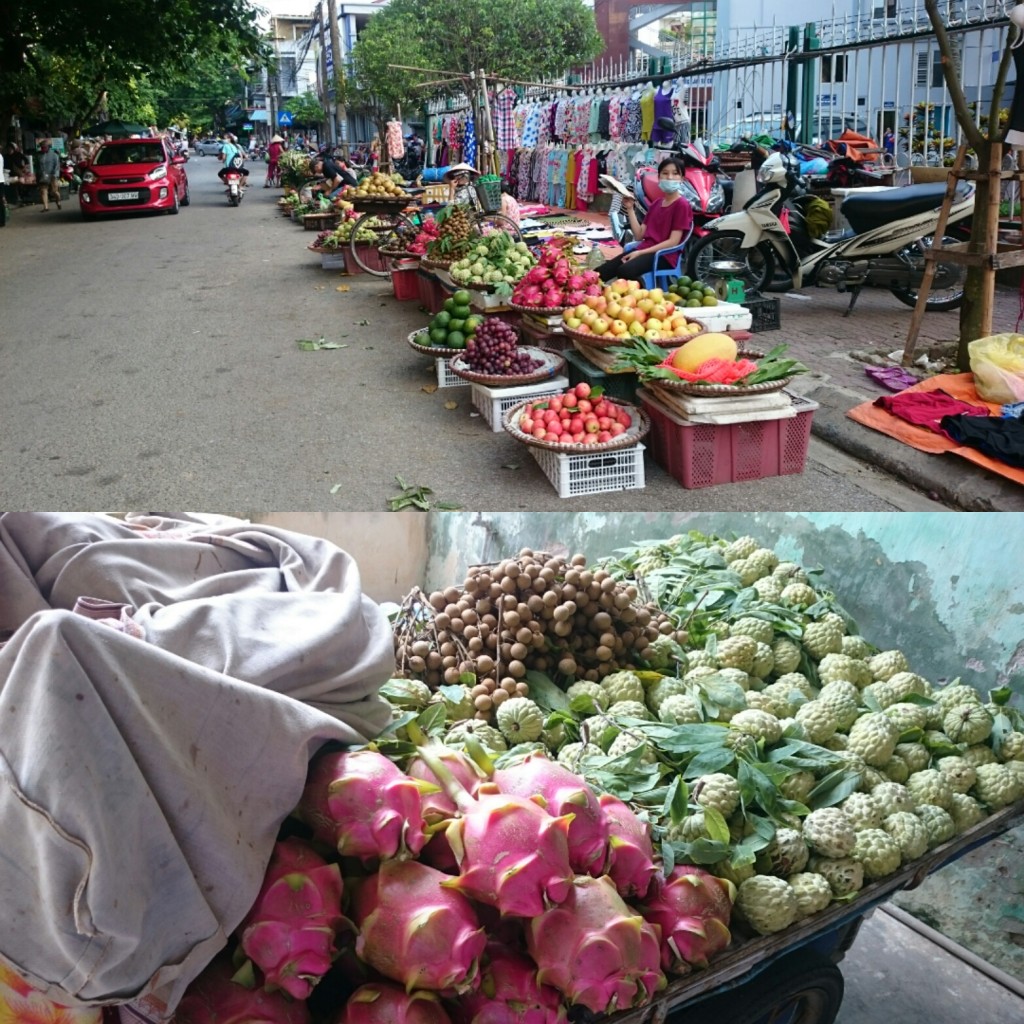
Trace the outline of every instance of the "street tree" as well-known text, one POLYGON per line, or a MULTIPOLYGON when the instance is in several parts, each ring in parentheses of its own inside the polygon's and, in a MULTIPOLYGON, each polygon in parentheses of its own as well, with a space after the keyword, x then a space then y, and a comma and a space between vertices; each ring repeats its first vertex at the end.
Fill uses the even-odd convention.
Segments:
POLYGON ((308 91, 300 95, 287 99, 283 104, 282 109, 292 114, 293 125, 307 127, 321 125, 325 119, 325 112, 320 100, 314 92, 308 91))

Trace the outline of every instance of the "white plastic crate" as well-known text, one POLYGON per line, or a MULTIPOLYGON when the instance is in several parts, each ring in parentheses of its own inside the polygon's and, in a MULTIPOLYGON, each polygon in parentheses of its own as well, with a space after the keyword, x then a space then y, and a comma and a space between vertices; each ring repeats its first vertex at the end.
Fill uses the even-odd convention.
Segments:
POLYGON ((446 388, 467 385, 469 382, 455 374, 451 369, 449 363, 449 357, 438 357, 435 362, 436 364, 436 369, 438 388, 446 388))
POLYGON ((645 480, 643 454, 645 447, 639 444, 606 452, 574 454, 563 453, 530 445, 530 453, 554 486, 561 498, 645 488, 645 480))
POLYGON ((558 376, 540 382, 514 387, 489 387, 474 383, 472 387, 472 399, 474 408, 480 411, 482 417, 495 433, 503 430, 503 417, 508 410, 530 398, 538 398, 559 393, 568 389, 569 385, 568 377, 558 376))
POLYGON ((717 306, 709 307, 683 307, 682 311, 687 318, 701 323, 707 331, 712 332, 731 330, 748 330, 752 323, 752 314, 750 310, 738 304, 720 302, 717 306))

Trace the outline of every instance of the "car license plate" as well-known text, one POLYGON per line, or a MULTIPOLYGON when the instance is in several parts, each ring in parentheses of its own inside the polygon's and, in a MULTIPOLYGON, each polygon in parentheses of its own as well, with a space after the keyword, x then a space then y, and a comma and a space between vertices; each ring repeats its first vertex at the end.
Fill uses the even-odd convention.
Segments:
POLYGON ((108 194, 108 200, 113 201, 124 201, 137 200, 139 197, 139 191, 124 191, 122 192, 112 192, 108 194))

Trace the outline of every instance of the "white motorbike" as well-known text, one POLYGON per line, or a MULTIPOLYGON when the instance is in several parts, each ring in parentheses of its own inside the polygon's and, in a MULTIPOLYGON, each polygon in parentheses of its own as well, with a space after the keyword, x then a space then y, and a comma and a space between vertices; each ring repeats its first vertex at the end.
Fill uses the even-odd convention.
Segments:
MULTIPOLYGON (((708 234, 691 245, 688 263, 689 274, 703 280, 715 275, 710 266, 715 261, 734 261, 746 268, 736 274, 750 290, 759 291, 772 282, 777 267, 789 274, 794 290, 808 283, 853 293, 845 316, 851 313, 862 286, 887 288, 904 304, 915 307, 925 268, 924 253, 931 245, 947 185, 939 183, 876 189, 852 189, 839 208, 851 227, 840 235, 814 238, 807 231, 802 211, 811 197, 805 194, 794 156, 773 151, 757 172, 760 189, 740 210, 708 223, 708 234)), ((966 267, 938 260, 927 303, 929 311, 955 310, 962 303, 966 267)), ((953 224, 972 216, 974 205, 974 186, 965 182, 958 185, 947 223, 953 224)), ((946 245, 959 240, 946 236, 946 245)))

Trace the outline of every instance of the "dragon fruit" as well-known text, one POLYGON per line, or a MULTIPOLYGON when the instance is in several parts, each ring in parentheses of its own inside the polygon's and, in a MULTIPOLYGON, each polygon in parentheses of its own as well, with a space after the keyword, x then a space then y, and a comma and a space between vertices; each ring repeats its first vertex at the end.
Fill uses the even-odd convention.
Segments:
POLYGON ((301 839, 290 838, 276 844, 260 891, 253 906, 239 927, 242 951, 265 975, 267 988, 283 990, 296 999, 306 999, 332 964, 337 933, 344 920, 341 913, 342 881, 338 866, 326 862, 301 839))
POLYGON ((356 954, 382 975, 405 986, 407 993, 419 988, 435 991, 463 992, 476 985, 480 957, 486 944, 486 935, 469 900, 450 886, 451 877, 420 862, 391 860, 383 863, 377 873, 357 885, 351 908, 354 921, 359 928, 356 944, 356 954))
POLYGON ((571 893, 573 873, 569 861, 568 832, 572 816, 551 816, 534 800, 494 791, 494 786, 481 786, 475 800, 428 748, 420 748, 420 755, 441 782, 461 813, 447 828, 446 835, 460 869, 460 876, 448 880, 447 885, 500 910, 502 914, 529 917, 542 913, 548 905, 560 903, 571 893))
POLYGON ((522 283, 528 285, 541 285, 551 277, 551 270, 544 266, 535 266, 528 271, 522 279, 522 283))
POLYGON ((654 851, 649 825, 641 820, 625 803, 610 794, 604 793, 599 798, 599 804, 605 818, 609 837, 608 856, 606 870, 621 896, 643 898, 648 892, 651 884, 660 872, 654 861, 654 851))
MULTIPOLYGON (((423 818, 429 826, 454 818, 458 812, 455 802, 444 790, 430 766, 421 757, 414 757, 409 763, 406 770, 410 777, 435 787, 436 791, 423 795, 421 803, 423 818)), ((471 757, 459 750, 447 747, 435 747, 434 754, 470 795, 475 796, 480 784, 488 778, 471 757)))
POLYGON ((707 967, 709 957, 728 947, 731 937, 728 925, 736 889, 732 882, 692 866, 677 866, 665 882, 655 887, 655 892, 638 908, 647 921, 660 927, 661 963, 665 971, 684 972, 691 966, 707 967))
POLYGON ((423 829, 421 791, 432 788, 405 775, 386 757, 369 749, 328 754, 318 758, 312 767, 297 812, 298 816, 312 827, 316 839, 335 846, 341 855, 357 857, 370 864, 378 859, 413 856, 419 853, 427 839, 423 829))
POLYGON ((584 304, 587 297, 586 291, 582 289, 568 291, 565 295, 565 305, 570 306, 576 306, 584 304))
POLYGON ((522 953, 500 942, 488 941, 481 970, 479 989, 462 996, 451 1005, 451 1014, 455 1024, 563 1024, 568 1018, 558 991, 552 987, 539 984, 536 979, 536 965, 522 953))
POLYGON ((386 983, 371 983, 359 987, 349 998, 337 1024, 452 1024, 439 999, 434 993, 421 990, 407 993, 400 988, 386 983))
POLYGON ((598 283, 589 284, 585 289, 587 296, 600 296, 603 292, 602 286, 598 283))
POLYGON ((270 992, 263 988, 249 988, 233 979, 234 970, 230 955, 225 953, 217 957, 189 986, 177 1007, 174 1018, 175 1024, 310 1024, 311 1016, 306 1003, 292 1000, 278 992, 270 992))
POLYGON ((570 896, 564 903, 537 916, 526 924, 526 940, 528 951, 538 966, 537 981, 557 988, 571 1004, 584 1006, 596 1013, 610 1013, 645 1004, 667 982, 660 969, 660 947, 656 929, 623 902, 610 878, 582 876, 575 879, 570 896))
POLYGON ((571 275, 570 269, 566 261, 559 261, 552 273, 552 277, 556 284, 563 288, 567 284, 571 275))
POLYGON ((495 770, 493 780, 501 793, 528 798, 540 797, 548 813, 554 816, 573 815, 568 830, 569 856, 570 865, 575 873, 598 875, 603 873, 607 854, 608 826, 597 797, 585 782, 566 768, 541 754, 530 754, 512 768, 495 770))
POLYGON ((534 306, 539 307, 543 305, 543 294, 540 287, 533 285, 529 285, 521 290, 516 297, 516 301, 521 305, 534 306))
POLYGON ((567 281, 567 287, 573 291, 585 289, 589 282, 587 280, 582 274, 572 274, 567 281))

